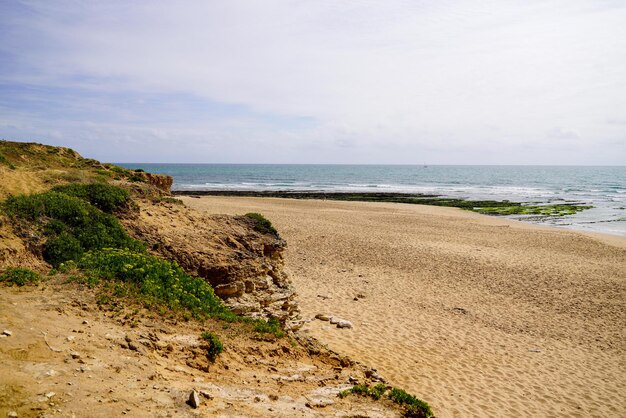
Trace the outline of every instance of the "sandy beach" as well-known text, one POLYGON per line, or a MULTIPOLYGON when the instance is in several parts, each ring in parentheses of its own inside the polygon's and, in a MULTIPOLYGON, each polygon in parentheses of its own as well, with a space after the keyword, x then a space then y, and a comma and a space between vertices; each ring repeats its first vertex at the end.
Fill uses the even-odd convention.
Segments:
POLYGON ((182 198, 188 206, 212 213, 242 214, 257 211, 269 218, 288 242, 287 266, 297 290, 304 318, 312 318, 319 313, 331 314, 353 322, 354 329, 338 329, 326 322, 314 320, 305 328, 332 348, 377 368, 382 376, 431 403, 438 417, 494 416, 594 416, 611 417, 626 416, 626 238, 591 236, 567 230, 542 227, 453 209, 414 205, 226 197, 182 198))

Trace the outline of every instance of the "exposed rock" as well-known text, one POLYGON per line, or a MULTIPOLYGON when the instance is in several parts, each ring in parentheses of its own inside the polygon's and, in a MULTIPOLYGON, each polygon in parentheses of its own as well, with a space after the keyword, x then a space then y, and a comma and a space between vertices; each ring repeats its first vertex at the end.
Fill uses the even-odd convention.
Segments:
POLYGON ((330 320, 330 316, 325 314, 318 314, 314 317, 317 319, 324 321, 328 321, 330 320))
POLYGON ((155 174, 144 172, 139 172, 134 174, 142 177, 149 183, 164 192, 170 193, 173 182, 173 177, 167 175, 155 174))
POLYGON ((7 336, 11 336, 12 335, 12 331, 8 330, 4 330, 2 334, 3 335, 7 336))
POLYGON ((200 399, 198 394, 194 389, 190 394, 188 399, 187 402, 192 408, 198 408, 200 405, 200 399))
POLYGON ((234 297, 238 297, 243 295, 244 291, 246 290, 246 286, 241 282, 234 282, 225 284, 215 286, 214 290, 216 295, 222 298, 234 297))
POLYGON ((284 264, 283 253, 287 243, 274 234, 257 232, 251 220, 245 217, 235 217, 223 215, 207 215, 179 205, 171 205, 140 201, 140 214, 121 220, 133 236, 146 242, 156 252, 168 259, 174 260, 188 273, 205 279, 213 286, 216 294, 237 314, 268 319, 277 319, 283 324, 298 317, 299 308, 295 299, 295 290, 283 268, 284 264))
POLYGON ((337 328, 352 328, 353 326, 351 322, 346 320, 339 320, 337 323, 337 328))

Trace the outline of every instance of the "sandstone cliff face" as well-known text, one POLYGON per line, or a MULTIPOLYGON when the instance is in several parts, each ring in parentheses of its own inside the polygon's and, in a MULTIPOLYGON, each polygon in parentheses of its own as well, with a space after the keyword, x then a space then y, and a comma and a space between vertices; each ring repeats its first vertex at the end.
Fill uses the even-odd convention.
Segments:
POLYGON ((161 191, 168 193, 170 193, 170 190, 173 183, 173 178, 167 175, 155 174, 144 172, 136 173, 136 175, 139 175, 144 178, 147 182, 161 191))
POLYGON ((131 235, 147 243, 152 251, 177 262, 189 273, 204 278, 214 287, 215 291, 235 313, 253 317, 274 318, 286 324, 297 318, 299 311, 295 298, 295 289, 283 269, 284 265, 283 254, 286 244, 281 238, 268 234, 262 234, 254 230, 251 221, 244 217, 210 216, 197 212, 178 204, 141 201, 139 205, 139 215, 122 220, 131 235))

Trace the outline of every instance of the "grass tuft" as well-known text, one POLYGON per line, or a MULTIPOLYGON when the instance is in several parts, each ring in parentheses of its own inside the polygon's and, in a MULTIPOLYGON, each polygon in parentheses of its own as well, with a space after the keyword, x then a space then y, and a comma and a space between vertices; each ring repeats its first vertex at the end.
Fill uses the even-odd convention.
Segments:
POLYGON ((263 334, 272 334, 279 338, 285 336, 285 332, 282 330, 281 325, 279 321, 275 319, 272 319, 268 321, 258 320, 255 322, 254 329, 255 332, 263 334))
POLYGON ((39 282, 40 278, 39 274, 29 269, 17 267, 18 268, 9 268, 4 271, 0 276, 0 282, 4 282, 14 284, 21 287, 27 284, 35 284, 39 282))
POLYGON ((389 395, 392 401, 405 407, 405 416, 412 418, 428 418, 433 416, 432 410, 428 404, 403 390, 396 388, 392 388, 389 395))
POLYGON ((254 222, 253 226, 256 231, 267 234, 271 234, 275 236, 279 236, 277 230, 272 226, 271 222, 267 219, 261 214, 257 213, 248 213, 243 216, 250 219, 254 222))
POLYGON ((222 353, 224 350, 223 344, 217 335, 211 332, 203 332, 200 337, 208 343, 207 352, 207 356, 210 360, 210 361, 214 362, 218 355, 222 353))
MULTIPOLYGON (((401 405, 404 409, 403 416, 410 418, 429 418, 434 416, 429 405, 425 402, 421 400, 401 389, 395 388, 391 388, 388 393, 388 397, 395 403, 401 405)), ((363 396, 368 396, 376 400, 380 400, 387 392, 389 388, 385 385, 380 383, 372 387, 365 385, 356 385, 349 389, 340 392, 338 396, 342 399, 351 394, 363 396)))

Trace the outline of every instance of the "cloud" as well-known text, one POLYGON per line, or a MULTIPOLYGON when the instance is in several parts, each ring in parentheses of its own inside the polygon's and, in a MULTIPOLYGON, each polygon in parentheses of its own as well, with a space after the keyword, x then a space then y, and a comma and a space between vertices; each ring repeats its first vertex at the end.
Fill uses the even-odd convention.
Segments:
POLYGON ((33 1, 1 5, 0 83, 13 89, 1 102, 6 126, 20 120, 42 127, 54 125, 59 132, 80 136, 98 156, 107 152, 105 132, 85 125, 112 127, 107 134, 153 141, 145 132, 155 129, 165 135, 158 148, 166 162, 169 147, 189 140, 189 158, 254 158, 246 150, 263 145, 281 152, 256 154, 274 162, 337 162, 333 151, 347 158, 344 162, 421 162, 425 158, 440 162, 482 163, 481 154, 503 163, 533 163, 533 153, 523 152, 530 145, 538 145, 560 125, 580 135, 579 153, 568 156, 576 161, 560 161, 558 155, 553 162, 626 161, 626 148, 603 152, 601 144, 624 136, 623 126, 605 122, 624 118, 619 109, 626 108, 626 29, 626 7, 619 3, 588 1, 533 2, 407 1, 346 1, 297 2, 288 0, 262 2, 234 1, 129 2, 55 2, 33 1), (346 157, 347 144, 356 151, 346 157), (595 144, 599 149, 590 155, 588 149, 595 144))

